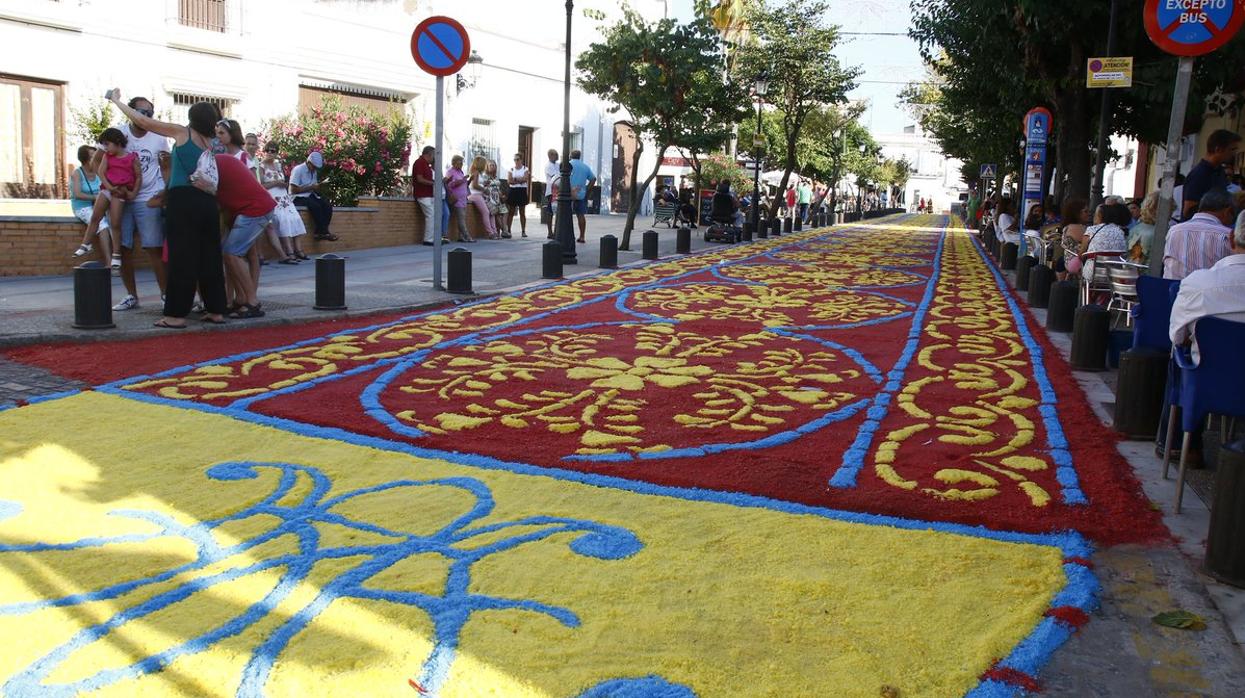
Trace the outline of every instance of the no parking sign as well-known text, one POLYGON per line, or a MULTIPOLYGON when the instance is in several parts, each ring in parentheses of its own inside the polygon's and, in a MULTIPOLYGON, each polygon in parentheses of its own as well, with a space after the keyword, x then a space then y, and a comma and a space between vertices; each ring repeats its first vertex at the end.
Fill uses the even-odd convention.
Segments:
POLYGON ((1245 0, 1146 0, 1144 20, 1148 35, 1158 47, 1169 53, 1180 56, 1200 56, 1214 51, 1229 41, 1245 22, 1245 0))

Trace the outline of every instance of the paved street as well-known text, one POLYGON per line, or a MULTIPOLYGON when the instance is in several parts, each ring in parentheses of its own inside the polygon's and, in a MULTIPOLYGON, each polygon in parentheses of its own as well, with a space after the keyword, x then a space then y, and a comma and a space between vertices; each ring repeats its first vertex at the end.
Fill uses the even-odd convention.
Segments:
MULTIPOLYGON (((315 281, 314 260, 295 266, 272 264, 262 267, 260 296, 267 317, 235 322, 222 330, 336 317, 349 317, 464 300, 458 296, 432 290, 432 248, 418 246, 347 251, 346 289, 348 312, 314 311, 315 281)), ((0 346, 37 341, 88 341, 164 333, 150 325, 160 318, 161 303, 152 272, 142 269, 138 274, 140 309, 113 314, 116 330, 81 331, 73 329, 73 276, 47 277, 0 277, 0 346)), ((541 281, 541 245, 548 240, 538 217, 530 223, 529 239, 519 238, 519 222, 515 220, 513 240, 483 240, 463 247, 473 253, 473 290, 478 294, 489 294, 541 281)), ((563 269, 567 277, 596 272, 602 235, 612 234, 621 241, 625 215, 589 216, 588 243, 579 246, 578 264, 563 269)), ((620 266, 641 260, 641 234, 650 228, 659 231, 662 256, 675 254, 676 234, 664 225, 652 228, 652 217, 638 217, 630 251, 619 251, 620 266)), ((113 278, 112 297, 117 302, 126 294, 119 278, 113 278)), ((693 234, 693 251, 717 246, 693 234)), ((193 323, 197 330, 219 330, 193 323)))
MULTIPOLYGON (((117 676, 135 691, 196 695, 216 692, 196 679, 195 661, 217 662, 222 676, 244 676, 240 657, 213 638, 218 623, 278 668, 260 679, 270 695, 312 679, 330 687, 445 686, 445 695, 507 694, 577 695, 614 677, 651 676, 626 695, 723 694, 766 665, 766 695, 876 695, 887 685, 902 695, 1014 695, 1036 688, 1055 696, 1241 695, 1245 690, 1245 596, 1196 571, 1209 513, 1194 494, 1181 516, 1162 515, 1173 492, 1148 444, 1109 438, 1112 375, 1067 371, 1068 336, 1044 333, 1044 312, 1004 303, 1009 275, 995 276, 969 235, 941 217, 900 217, 669 258, 535 288, 532 264, 507 258, 540 242, 477 243, 478 273, 498 296, 410 318, 414 306, 444 301, 427 291, 394 310, 427 273, 423 249, 351 255, 352 291, 379 315, 335 321, 293 306, 276 323, 170 336, 122 327, 123 342, 25 343, 0 360, 0 406, 28 405, 0 412, 0 476, 19 485, 0 496, 0 628, 32 637, 0 670, 27 687, 54 685, 33 661, 73 662, 60 648, 82 625, 107 620, 116 629, 91 641, 92 651, 190 652, 161 669, 117 676), (954 415, 987 404, 1009 416, 965 442, 954 415), (1179 609, 1201 615, 1205 630, 1173 630, 1152 623, 1153 614, 1179 609), (1054 476, 1048 439, 1067 438, 1074 475, 1054 476), (988 373, 1001 360, 981 352, 1025 355, 1009 385, 988 373), (1036 386, 1048 381, 1057 398, 1055 421, 1039 415, 1036 386), (258 644, 293 617, 302 619, 279 649, 258 644), (721 645, 738 659, 714 673, 700 660, 721 645), (461 609, 464 624, 426 625, 441 609, 461 609), (445 673, 430 661, 452 644, 455 670, 445 673), (972 381, 939 379, 951 364, 974 372, 972 381), (88 620, 48 605, 55 599, 93 613, 88 620), (457 582, 435 559, 463 560, 457 582), (901 396, 893 409, 876 400, 892 390, 901 396), (1033 444, 1014 424, 1037 423, 1033 444), (48 545, 78 540, 66 553, 48 545)), ((309 270, 272 284, 272 299, 311 284, 309 270)), ((21 323, 37 323, 34 293, 6 297, 27 304, 21 323)))

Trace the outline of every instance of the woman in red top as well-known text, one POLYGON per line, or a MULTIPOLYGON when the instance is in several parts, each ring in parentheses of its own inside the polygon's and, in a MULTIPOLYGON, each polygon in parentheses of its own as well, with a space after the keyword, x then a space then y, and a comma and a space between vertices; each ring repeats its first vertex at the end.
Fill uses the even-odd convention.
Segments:
POLYGON ((216 195, 220 210, 230 224, 230 229, 223 243, 224 261, 227 271, 227 281, 232 289, 235 305, 228 316, 237 319, 259 318, 264 315, 257 297, 260 268, 258 249, 254 243, 261 233, 272 223, 276 202, 269 193, 256 179, 250 169, 233 155, 219 153, 216 157, 219 179, 216 195))

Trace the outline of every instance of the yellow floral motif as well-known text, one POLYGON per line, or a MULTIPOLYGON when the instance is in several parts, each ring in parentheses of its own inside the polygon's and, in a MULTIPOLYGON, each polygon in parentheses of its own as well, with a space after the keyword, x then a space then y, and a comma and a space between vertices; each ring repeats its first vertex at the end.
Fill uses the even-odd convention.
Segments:
POLYGON ((704 335, 663 324, 635 324, 584 331, 558 331, 464 347, 433 356, 418 365, 397 392, 417 399, 419 405, 395 412, 398 419, 432 435, 498 425, 514 429, 539 429, 556 434, 578 435, 578 456, 661 451, 727 437, 706 432, 720 428, 742 435, 756 435, 791 428, 821 412, 839 408, 858 398, 852 384, 866 379, 858 367, 818 344, 761 331, 737 336, 704 335), (731 359, 740 353, 760 360, 731 359))
POLYGON ((924 374, 906 385, 895 402, 905 415, 916 422, 890 431, 874 455, 875 472, 884 481, 896 487, 946 499, 981 501, 996 497, 1009 485, 1022 493, 1033 507, 1048 506, 1052 495, 1029 477, 1052 470, 1047 460, 1030 454, 1037 435, 1037 401, 1023 394, 1030 382, 1025 375, 1032 359, 1022 343, 1009 307, 1000 298, 993 276, 980 259, 964 231, 948 231, 941 275, 924 334, 934 342, 923 347, 916 358, 924 374), (936 441, 971 448, 970 462, 930 472, 928 460, 920 456, 921 446, 936 441), (941 390, 940 410, 922 405, 922 395, 941 390), (963 392, 963 397, 945 398, 948 388, 963 392))
POLYGON ((875 295, 846 291, 834 291, 785 286, 753 286, 738 284, 705 284, 663 287, 633 293, 628 305, 631 309, 657 316, 686 321, 697 320, 728 320, 760 323, 766 326, 786 326, 848 324, 897 316, 909 309, 897 300, 875 295))
POLYGON ((826 288, 863 287, 890 287, 921 283, 926 280, 919 275, 902 271, 861 266, 847 266, 825 267, 790 264, 741 264, 722 267, 721 274, 734 279, 764 282, 770 284, 782 284, 826 288))
POLYGON ((436 313, 362 333, 327 337, 319 344, 278 350, 256 357, 200 367, 176 376, 145 380, 124 386, 127 390, 148 392, 173 400, 228 401, 258 396, 324 378, 373 362, 398 358, 434 346, 451 336, 505 327, 537 313, 554 311, 617 293, 625 288, 652 283, 719 264, 751 257, 766 249, 823 235, 811 231, 742 247, 734 247, 553 285, 472 305, 436 313))
POLYGON ((235 363, 201 366, 188 373, 165 378, 147 380, 125 386, 127 390, 155 392, 162 397, 179 400, 234 400, 278 390, 337 373, 344 365, 368 363, 382 359, 399 357, 435 345, 443 339, 443 335, 428 329, 408 324, 379 330, 367 336, 341 335, 328 338, 327 344, 281 350, 235 363), (386 342, 390 348, 382 349, 376 346, 386 342))
POLYGON ((917 256, 871 252, 857 252, 849 250, 828 250, 824 251, 795 249, 776 252, 772 256, 782 261, 825 266, 842 265, 896 267, 922 267, 931 265, 931 259, 917 256))

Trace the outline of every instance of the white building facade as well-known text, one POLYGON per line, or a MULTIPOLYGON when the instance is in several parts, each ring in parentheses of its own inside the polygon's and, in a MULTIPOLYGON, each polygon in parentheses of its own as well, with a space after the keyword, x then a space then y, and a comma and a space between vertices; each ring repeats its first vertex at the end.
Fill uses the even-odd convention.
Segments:
MULTIPOLYGON (((416 67, 410 53, 410 34, 421 19, 442 13, 463 23, 483 64, 446 80, 445 155, 482 153, 498 161, 503 172, 511 166, 514 153, 522 153, 533 167, 535 180, 543 181, 547 149, 562 149, 565 4, 557 1, 468 3, 425 0, 0 0, 0 159, 0 197, 41 188, 61 196, 79 144, 73 112, 96 104, 107 89, 120 86, 124 97, 144 96, 154 102, 158 117, 181 121, 190 103, 213 100, 246 131, 259 131, 266 120, 294 113, 333 93, 348 101, 388 108, 397 101, 411 120, 415 150, 433 140, 435 81, 416 67)), ((609 207, 621 115, 573 87, 571 97, 572 141, 598 175, 604 207, 609 207)), ((621 5, 611 0, 580 0, 573 15, 572 59, 600 37, 600 29, 621 18, 621 5)), ((667 4, 659 0, 633 0, 632 6, 651 20, 662 16, 667 4)))
POLYGON ((873 134, 884 156, 891 159, 905 158, 911 166, 911 173, 905 186, 904 199, 909 209, 914 210, 920 200, 933 201, 935 211, 948 211, 968 189, 961 176, 962 161, 945 156, 936 141, 922 132, 919 126, 908 126, 900 134, 873 134))

